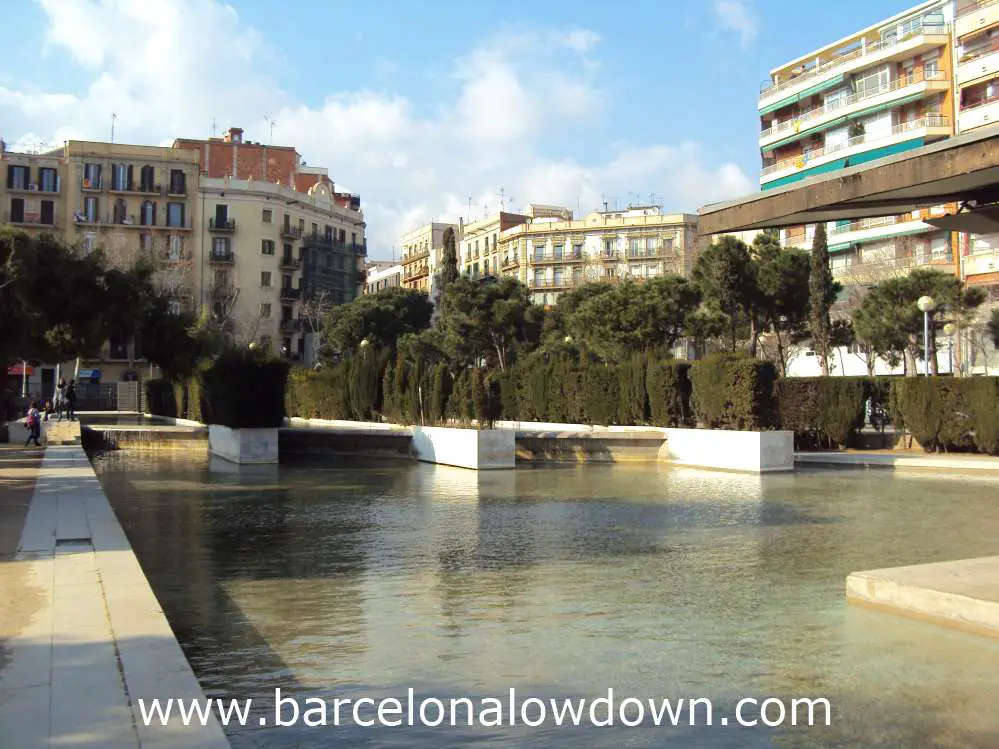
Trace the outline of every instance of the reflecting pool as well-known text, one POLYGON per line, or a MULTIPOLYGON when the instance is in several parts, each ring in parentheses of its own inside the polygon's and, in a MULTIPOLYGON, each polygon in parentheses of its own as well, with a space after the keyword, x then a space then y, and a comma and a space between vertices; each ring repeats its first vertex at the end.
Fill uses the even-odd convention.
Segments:
POLYGON ((478 473, 422 464, 345 462, 333 465, 246 469, 165 456, 110 453, 94 458, 99 476, 198 677, 210 696, 253 697, 271 718, 274 687, 303 698, 397 697, 484 698, 570 697, 665 698, 711 698, 715 725, 690 725, 686 712, 680 727, 623 727, 470 727, 255 726, 228 729, 233 747, 539 747, 857 747, 994 749, 999 743, 999 642, 844 604, 844 578, 853 570, 999 554, 999 484, 990 479, 943 478, 882 471, 808 471, 762 478, 677 468, 593 466, 478 473), (830 727, 719 725, 743 698, 827 698, 833 707, 830 727))

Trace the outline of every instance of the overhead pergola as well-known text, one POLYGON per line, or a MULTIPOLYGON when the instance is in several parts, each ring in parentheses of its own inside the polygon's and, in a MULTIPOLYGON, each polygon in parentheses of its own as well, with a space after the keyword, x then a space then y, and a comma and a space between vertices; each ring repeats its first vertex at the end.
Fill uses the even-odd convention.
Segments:
POLYGON ((699 210, 699 234, 705 236, 767 228, 778 228, 823 222, 895 215, 948 203, 959 203, 962 209, 955 215, 931 218, 925 221, 942 229, 974 233, 999 233, 999 160, 999 123, 933 144, 775 189, 761 192, 733 201, 707 205, 699 210))

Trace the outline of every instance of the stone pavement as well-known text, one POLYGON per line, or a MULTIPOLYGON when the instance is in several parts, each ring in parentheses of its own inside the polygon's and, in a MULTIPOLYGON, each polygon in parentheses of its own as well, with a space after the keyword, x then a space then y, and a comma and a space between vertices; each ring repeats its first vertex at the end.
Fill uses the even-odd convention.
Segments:
POLYGON ((80 446, 73 445, 39 448, 21 448, 12 429, 12 445, 0 446, 0 565, 0 738, 0 747, 15 749, 52 749, 66 745, 81 749, 165 748, 222 749, 230 746, 214 716, 208 726, 184 727, 176 718, 166 726, 144 726, 136 700, 158 697, 205 700, 203 693, 80 446))

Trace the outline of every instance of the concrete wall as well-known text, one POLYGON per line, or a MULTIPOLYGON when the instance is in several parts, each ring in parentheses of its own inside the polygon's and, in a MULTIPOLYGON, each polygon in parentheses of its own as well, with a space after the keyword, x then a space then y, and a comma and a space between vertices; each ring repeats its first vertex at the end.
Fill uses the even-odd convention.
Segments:
POLYGON ((514 468, 516 459, 514 430, 482 430, 441 427, 413 427, 412 443, 414 455, 421 461, 480 470, 514 468))
POLYGON ((240 464, 278 464, 278 428, 252 429, 233 429, 219 425, 209 425, 209 454, 240 464))
POLYGON ((667 451, 670 462, 691 466, 761 473, 794 470, 793 431, 756 432, 725 430, 667 429, 667 451))

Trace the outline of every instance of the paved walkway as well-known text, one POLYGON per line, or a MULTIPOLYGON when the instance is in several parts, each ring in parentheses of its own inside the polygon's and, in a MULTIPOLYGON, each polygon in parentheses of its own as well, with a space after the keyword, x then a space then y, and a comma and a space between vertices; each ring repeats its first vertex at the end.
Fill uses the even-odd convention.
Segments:
POLYGON ((909 468, 929 470, 999 471, 999 457, 975 454, 936 454, 913 451, 898 451, 887 450, 870 452, 854 451, 830 452, 795 452, 795 460, 796 464, 839 465, 862 467, 909 468))
POLYGON ((120 749, 157 748, 226 749, 229 745, 219 725, 184 727, 176 719, 167 726, 144 726, 136 700, 155 698, 205 699, 203 693, 80 446, 72 445, 22 449, 12 428, 12 444, 0 448, 0 666, 0 747, 15 749, 70 747, 77 749, 120 749))

